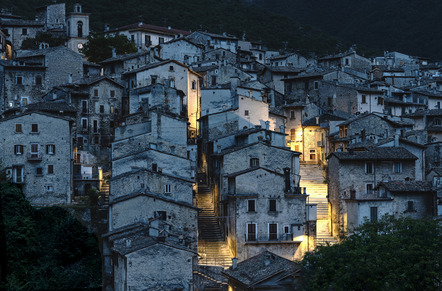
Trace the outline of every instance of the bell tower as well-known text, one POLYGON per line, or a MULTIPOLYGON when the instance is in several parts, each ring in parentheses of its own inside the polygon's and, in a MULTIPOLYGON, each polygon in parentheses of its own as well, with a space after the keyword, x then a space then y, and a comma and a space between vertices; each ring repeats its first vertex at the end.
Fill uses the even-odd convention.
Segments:
POLYGON ((81 4, 77 3, 74 6, 73 12, 69 13, 66 22, 68 42, 68 48, 69 48, 77 52, 81 49, 86 42, 89 35, 89 17, 90 13, 83 13, 81 4))

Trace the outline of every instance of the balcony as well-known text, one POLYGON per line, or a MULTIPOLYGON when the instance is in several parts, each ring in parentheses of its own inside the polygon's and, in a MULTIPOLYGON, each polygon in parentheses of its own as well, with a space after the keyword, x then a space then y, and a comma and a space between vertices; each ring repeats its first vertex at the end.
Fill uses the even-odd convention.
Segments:
POLYGON ((28 161, 41 161, 42 159, 42 157, 41 153, 37 153, 31 152, 29 153, 28 153, 27 157, 28 161))

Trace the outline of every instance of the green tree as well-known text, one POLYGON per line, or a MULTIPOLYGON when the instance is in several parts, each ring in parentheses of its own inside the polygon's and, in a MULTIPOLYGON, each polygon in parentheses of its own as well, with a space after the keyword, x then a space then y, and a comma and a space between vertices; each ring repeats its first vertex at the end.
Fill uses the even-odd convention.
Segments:
POLYGON ((442 283, 442 226, 440 221, 428 219, 418 220, 407 218, 395 219, 389 216, 385 216, 378 222, 367 222, 356 230, 353 234, 344 239, 340 244, 320 247, 313 253, 306 254, 302 262, 303 270, 303 283, 306 290, 439 290, 442 283))
POLYGON ((59 37, 54 37, 52 34, 43 32, 38 32, 35 38, 29 38, 25 39, 22 43, 21 49, 39 49, 39 48, 40 43, 45 43, 49 44, 49 47, 54 47, 64 45, 66 39, 59 37))
POLYGON ((88 41, 80 51, 87 57, 89 61, 97 63, 112 57, 112 51, 114 48, 117 54, 121 54, 134 53, 138 51, 134 43, 130 41, 127 37, 118 34, 114 36, 92 35, 88 37, 88 41))

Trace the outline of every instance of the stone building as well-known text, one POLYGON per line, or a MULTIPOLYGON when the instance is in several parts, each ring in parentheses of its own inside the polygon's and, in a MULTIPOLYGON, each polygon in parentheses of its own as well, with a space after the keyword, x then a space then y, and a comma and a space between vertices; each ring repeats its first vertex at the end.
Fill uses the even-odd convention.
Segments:
MULTIPOLYGON (((71 200, 72 188, 72 163, 71 159, 73 151, 72 138, 72 128, 73 120, 67 116, 54 115, 40 110, 29 110, 0 119, 0 131, 2 135, 0 141, 0 160, 12 182, 20 186, 28 200, 34 205, 70 204, 71 200)), ((58 107, 61 111, 63 107, 58 107)))
POLYGON ((180 38, 173 39, 156 47, 159 52, 158 54, 162 59, 166 59, 175 60, 189 66, 193 63, 200 61, 201 59, 204 48, 203 46, 192 42, 191 40, 182 37, 180 38))
POLYGON ((222 274, 227 278, 228 278, 229 290, 242 290, 247 291, 251 290, 264 289, 269 290, 274 288, 278 290, 297 290, 296 286, 299 284, 300 277, 300 267, 294 262, 281 257, 270 251, 264 251, 240 263, 235 262, 233 266, 223 271, 222 274))
POLYGON ((331 209, 332 235, 337 236, 341 232, 347 232, 353 227, 358 226, 363 220, 364 215, 368 217, 368 213, 360 208, 354 207, 353 201, 357 201, 360 206, 363 201, 366 206, 371 204, 370 216, 379 218, 384 214, 388 213, 393 215, 397 214, 393 208, 378 209, 375 202, 385 200, 385 193, 376 190, 379 183, 384 182, 387 186, 389 182, 414 181, 416 176, 415 163, 417 157, 403 147, 378 147, 363 151, 335 152, 328 157, 329 203, 329 209, 331 209), (356 212, 359 208, 363 212, 356 212))
POLYGON ((123 77, 127 82, 129 90, 158 83, 183 91, 186 97, 185 102, 187 109, 187 118, 190 123, 189 130, 196 133, 198 129, 198 120, 200 116, 200 76, 185 65, 179 62, 172 60, 168 60, 160 62, 153 63, 125 73, 124 72, 123 77))
POLYGON ((160 60, 154 56, 154 51, 150 49, 148 50, 135 53, 121 55, 117 55, 115 51, 113 51, 113 56, 110 58, 105 60, 100 63, 103 67, 104 75, 113 78, 121 79, 123 73, 133 70, 137 69, 146 65, 160 60))
POLYGON ((172 40, 177 37, 188 36, 190 32, 182 30, 169 27, 163 27, 139 22, 112 29, 107 26, 105 28, 104 35, 111 35, 120 34, 125 36, 131 41, 135 43, 136 47, 140 50, 145 50, 150 47, 154 47, 162 44, 172 40))
POLYGON ((44 88, 50 89, 55 86, 79 80, 83 77, 83 60, 81 55, 68 48, 62 46, 56 47, 36 50, 24 51, 17 56, 16 61, 20 62, 21 61, 35 65, 46 67, 45 79, 43 79, 44 88))
POLYGON ((45 66, 38 64, 29 64, 23 61, 1 60, 0 63, 0 82, 2 85, 0 89, 0 112, 8 109, 19 108, 27 105, 31 103, 40 102, 41 100, 41 96, 45 93, 47 88, 45 82, 46 70, 45 66))
POLYGON ((5 34, 6 40, 10 43, 12 51, 16 52, 15 51, 21 48, 23 41, 29 38, 35 38, 38 32, 43 31, 44 27, 44 23, 40 21, 32 20, 24 20, 21 16, 13 15, 10 13, 5 13, 0 16, 0 26, 5 34))
POLYGON ((149 220, 149 225, 138 223, 122 229, 111 231, 104 236, 106 243, 103 250, 106 260, 112 260, 113 264, 107 264, 108 267, 106 273, 114 275, 104 281, 103 290, 146 290, 184 290, 188 291, 193 290, 193 267, 196 263, 197 253, 188 247, 185 240, 178 238, 161 236, 153 237, 152 234, 157 230, 153 225, 159 221, 155 219, 149 220))
POLYGON ((195 43, 200 44, 205 46, 205 50, 208 51, 212 49, 216 49, 221 48, 232 52, 233 53, 237 53, 238 45, 238 38, 228 35, 225 33, 221 34, 223 35, 206 32, 200 31, 195 31, 187 36, 188 39, 195 43))

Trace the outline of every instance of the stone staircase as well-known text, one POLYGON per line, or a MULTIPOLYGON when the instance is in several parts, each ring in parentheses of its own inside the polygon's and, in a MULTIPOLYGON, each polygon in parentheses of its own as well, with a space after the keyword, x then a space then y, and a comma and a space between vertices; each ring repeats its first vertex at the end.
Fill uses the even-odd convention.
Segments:
POLYGON ((324 245, 328 243, 332 244, 338 241, 330 235, 327 194, 328 192, 328 185, 324 183, 325 179, 323 175, 323 170, 319 165, 311 164, 300 164, 300 174, 301 176, 300 187, 306 187, 306 192, 309 196, 308 203, 317 204, 317 215, 316 238, 316 245, 324 245))
POLYGON ((100 188, 100 195, 102 198, 103 203, 104 205, 108 205, 109 204, 110 186, 109 181, 105 180, 104 179, 101 183, 100 188))
POLYGON ((203 210, 199 212, 198 223, 199 232, 198 237, 198 252, 203 258, 199 260, 199 264, 204 265, 216 265, 225 267, 229 267, 232 263, 231 261, 232 257, 225 241, 224 235, 218 219, 215 214, 210 188, 204 185, 199 185, 197 193, 197 207, 203 210))

